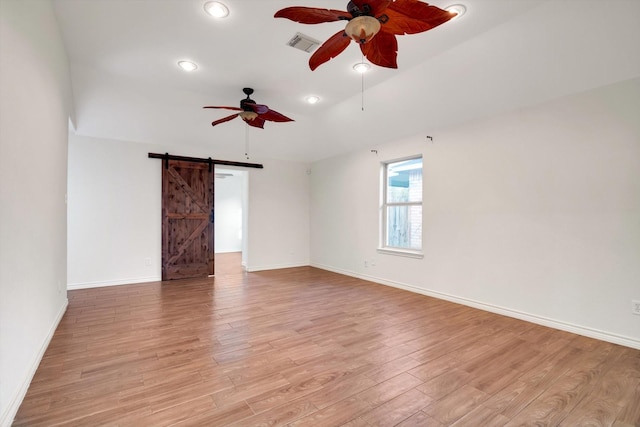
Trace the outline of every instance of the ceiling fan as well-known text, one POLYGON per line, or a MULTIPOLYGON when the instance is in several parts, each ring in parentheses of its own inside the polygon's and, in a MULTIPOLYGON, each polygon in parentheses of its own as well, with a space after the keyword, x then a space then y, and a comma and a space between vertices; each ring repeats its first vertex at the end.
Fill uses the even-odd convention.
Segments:
POLYGON ((359 44, 363 55, 371 62, 382 67, 397 68, 397 52, 398 48, 396 35, 413 34, 429 30, 455 17, 456 13, 446 11, 418 0, 351 0, 347 5, 347 11, 306 7, 290 7, 279 10, 273 17, 280 17, 304 24, 315 24, 342 20, 347 21, 346 27, 331 37, 310 57, 309 64, 311 70, 335 57, 347 48, 351 40, 359 44))
POLYGON ((239 116, 241 118, 249 125, 255 127, 264 128, 265 121, 284 122, 293 121, 293 120, 269 108, 268 106, 256 103, 250 96, 255 91, 251 88, 243 88, 243 92, 248 96, 240 101, 240 107, 222 106, 206 106, 202 108, 221 109, 226 109, 240 112, 212 122, 212 126, 229 121, 239 116))

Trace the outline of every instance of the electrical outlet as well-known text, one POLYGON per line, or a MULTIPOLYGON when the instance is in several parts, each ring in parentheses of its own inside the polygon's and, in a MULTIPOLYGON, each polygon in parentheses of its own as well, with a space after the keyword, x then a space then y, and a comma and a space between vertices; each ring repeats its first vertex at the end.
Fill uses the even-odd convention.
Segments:
POLYGON ((364 260, 364 267, 367 268, 369 263, 368 262, 367 260, 364 260))
POLYGON ((370 264, 373 267, 377 266, 376 265, 376 261, 375 259, 371 259, 370 264))
POLYGON ((632 313, 638 315, 640 315, 640 300, 632 300, 632 313))
POLYGON ((145 261, 145 266, 151 266, 151 259, 150 257, 146 257, 144 261, 145 261))

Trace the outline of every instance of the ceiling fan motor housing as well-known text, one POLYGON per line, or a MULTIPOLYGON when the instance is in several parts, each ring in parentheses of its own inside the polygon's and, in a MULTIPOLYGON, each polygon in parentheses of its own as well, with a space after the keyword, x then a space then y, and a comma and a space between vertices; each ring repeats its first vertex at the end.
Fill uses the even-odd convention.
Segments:
POLYGON ((253 100, 248 98, 240 101, 240 107, 245 111, 253 112, 253 110, 248 104, 256 105, 255 104, 257 103, 253 100))
POLYGON ((240 101, 240 107, 244 110, 239 113, 240 118, 246 122, 251 121, 258 117, 258 114, 248 105, 255 105, 257 102, 249 98, 250 93, 253 93, 253 89, 249 94, 245 88, 245 93, 247 94, 247 98, 240 101))

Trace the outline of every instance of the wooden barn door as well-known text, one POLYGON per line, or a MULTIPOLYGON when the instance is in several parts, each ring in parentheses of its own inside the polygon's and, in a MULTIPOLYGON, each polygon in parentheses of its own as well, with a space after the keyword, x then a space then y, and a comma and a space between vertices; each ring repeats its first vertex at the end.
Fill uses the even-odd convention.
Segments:
POLYGON ((197 277, 206 277, 214 274, 214 172, 212 163, 193 162, 177 160, 162 161, 162 280, 168 280, 197 277))

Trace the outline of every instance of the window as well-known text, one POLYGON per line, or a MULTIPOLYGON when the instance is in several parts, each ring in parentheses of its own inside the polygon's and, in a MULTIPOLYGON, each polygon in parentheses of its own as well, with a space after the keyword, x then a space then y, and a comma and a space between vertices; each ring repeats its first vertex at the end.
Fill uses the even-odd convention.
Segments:
POLYGON ((422 156, 383 164, 382 226, 381 251, 388 250, 409 255, 421 255, 422 246, 422 156))

